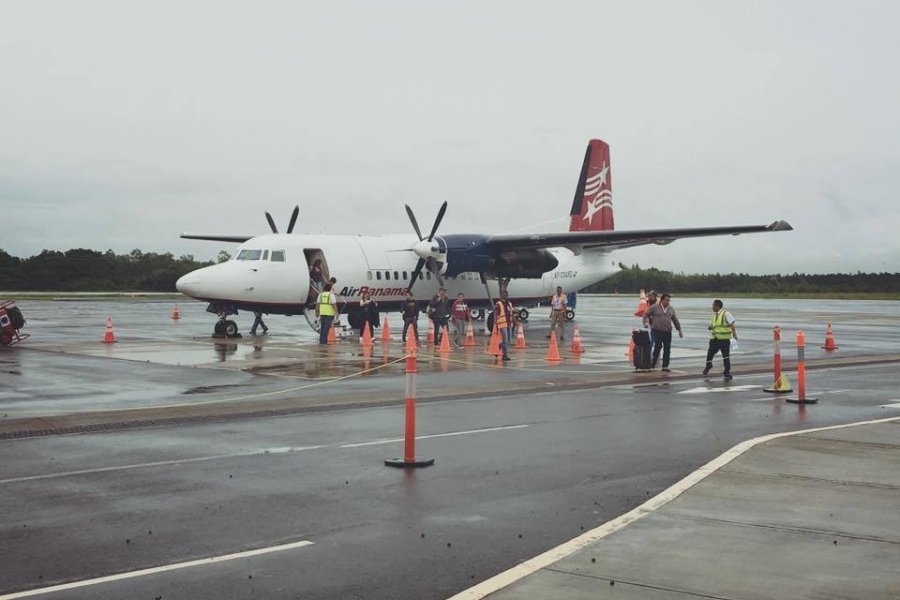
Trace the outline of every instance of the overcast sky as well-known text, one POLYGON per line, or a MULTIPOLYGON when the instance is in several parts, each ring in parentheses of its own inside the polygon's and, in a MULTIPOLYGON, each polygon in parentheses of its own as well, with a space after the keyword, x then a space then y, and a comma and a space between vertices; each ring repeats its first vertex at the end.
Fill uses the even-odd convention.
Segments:
POLYGON ((900 206, 895 193, 900 164, 900 58, 898 2, 460 2, 124 2, 8 1, 0 5, 0 248, 18 257, 77 247, 127 252, 134 248, 211 258, 228 244, 181 240, 180 232, 248 234, 268 232, 263 212, 269 210, 283 229, 295 203, 301 208, 298 232, 379 234, 412 232, 402 204, 409 202, 426 230, 443 199, 450 202, 440 233, 499 233, 564 230, 587 140, 596 136, 611 144, 614 217, 618 229, 761 224, 784 218, 796 228, 789 233, 691 240, 618 252, 621 261, 685 272, 771 272, 900 271, 900 206))

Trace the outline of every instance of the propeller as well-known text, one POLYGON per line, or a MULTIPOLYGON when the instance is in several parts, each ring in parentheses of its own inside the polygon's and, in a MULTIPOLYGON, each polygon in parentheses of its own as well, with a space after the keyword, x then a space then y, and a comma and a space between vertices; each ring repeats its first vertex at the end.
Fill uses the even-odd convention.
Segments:
MULTIPOLYGON (((299 213, 299 205, 296 205, 292 212, 288 226, 287 231, 288 234, 292 233, 298 217, 299 213)), ((265 215, 269 225, 273 233, 278 233, 274 220, 271 215, 267 210, 265 215)))
POLYGON ((433 255, 438 249, 432 243, 435 234, 443 218, 447 208, 447 201, 444 201, 439 210, 431 230, 427 238, 423 238, 418 224, 414 214, 409 205, 405 205, 407 214, 414 229, 420 241, 414 245, 413 250, 420 257, 412 274, 408 288, 410 291, 417 280, 423 267, 427 265, 428 270, 434 274, 437 279, 440 286, 443 286, 443 280, 440 274, 440 265, 433 255))

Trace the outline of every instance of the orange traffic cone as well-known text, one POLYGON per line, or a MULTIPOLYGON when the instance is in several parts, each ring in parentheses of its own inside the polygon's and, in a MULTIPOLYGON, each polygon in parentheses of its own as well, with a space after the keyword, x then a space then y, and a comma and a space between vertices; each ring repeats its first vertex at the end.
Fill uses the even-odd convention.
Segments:
POLYGON ((405 350, 407 354, 415 354, 417 351, 417 343, 412 330, 412 325, 407 332, 407 339, 406 343, 405 350))
POLYGON ((171 317, 172 320, 176 320, 176 321, 180 319, 180 312, 177 303, 174 306, 171 317))
POLYGON ((528 347, 524 336, 524 324, 519 322, 516 342, 514 348, 517 349, 525 349, 528 347))
POLYGON ((368 321, 364 321, 363 325, 363 329, 362 340, 361 342, 362 346, 372 346, 373 344, 372 336, 370 330, 370 326, 368 321))
POLYGON ((838 349, 834 338, 831 324, 827 322, 825 344, 820 348, 830 351, 838 349))
POLYGON ((444 326, 439 348, 439 352, 443 353, 447 353, 451 352, 449 337, 449 330, 448 326, 444 326))
POLYGON ((646 294, 644 289, 641 289, 638 308, 634 315, 638 317, 643 317, 648 308, 648 303, 646 294))
POLYGON ((336 327, 333 321, 328 333, 327 338, 327 344, 333 344, 337 342, 336 327))
POLYGON ((629 344, 628 348, 625 354, 626 358, 630 361, 633 361, 635 343, 634 342, 633 338, 631 338, 629 344))
POLYGON ((467 325, 466 336, 465 340, 463 344, 464 347, 473 347, 476 345, 474 337, 474 332, 472 322, 468 320, 467 325))
POLYGON ((435 340, 435 331, 434 324, 433 320, 429 319, 429 327, 426 340, 427 344, 433 344, 435 340))
POLYGON ((585 353, 582 343, 577 325, 574 329, 573 341, 571 346, 570 351, 574 353, 585 353))
POLYGON ((103 340, 103 343, 113 343, 117 342, 114 332, 111 317, 108 317, 105 328, 105 332, 103 340))
POLYGON ((389 326, 388 319, 389 318, 385 317, 382 327, 381 340, 387 342, 391 340, 391 336, 389 326))
POLYGON ((500 356, 502 354, 500 346, 501 341, 501 337, 498 330, 496 325, 492 332, 490 340, 486 353, 496 356, 500 356))
POLYGON ((556 339, 556 334, 553 332, 550 339, 550 343, 546 360, 552 362, 558 362, 562 360, 561 356, 559 354, 558 347, 556 339))

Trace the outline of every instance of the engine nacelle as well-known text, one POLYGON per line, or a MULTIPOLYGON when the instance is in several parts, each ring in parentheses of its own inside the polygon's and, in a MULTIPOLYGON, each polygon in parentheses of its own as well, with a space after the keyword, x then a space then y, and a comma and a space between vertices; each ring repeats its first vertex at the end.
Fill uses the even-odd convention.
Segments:
POLYGON ((548 250, 540 249, 497 252, 490 250, 486 244, 487 236, 479 235, 449 235, 435 237, 440 247, 441 273, 450 276, 454 276, 464 272, 482 272, 492 278, 541 278, 545 272, 555 269, 558 265, 558 259, 548 250))

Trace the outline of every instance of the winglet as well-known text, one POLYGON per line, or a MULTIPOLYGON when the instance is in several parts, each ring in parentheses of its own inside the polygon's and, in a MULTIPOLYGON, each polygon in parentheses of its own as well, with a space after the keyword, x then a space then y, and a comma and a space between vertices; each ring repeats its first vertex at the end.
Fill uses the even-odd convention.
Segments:
POLYGON ((778 221, 774 222, 765 228, 769 231, 790 231, 794 229, 790 224, 783 220, 778 221))

